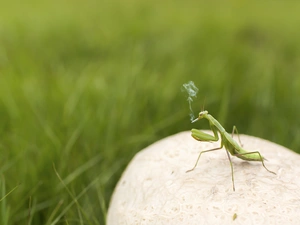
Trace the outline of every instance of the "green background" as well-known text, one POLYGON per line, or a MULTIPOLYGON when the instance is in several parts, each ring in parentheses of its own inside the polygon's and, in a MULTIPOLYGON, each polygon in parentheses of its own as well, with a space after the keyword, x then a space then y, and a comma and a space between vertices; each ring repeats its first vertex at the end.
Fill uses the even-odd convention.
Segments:
POLYGON ((209 128, 206 120, 191 125, 186 93, 181 92, 181 85, 192 79, 199 89, 198 97, 193 103, 194 113, 199 113, 205 101, 205 107, 229 132, 235 124, 239 132, 267 139, 296 151, 300 152, 299 106, 300 86, 300 5, 291 1, 212 1, 208 3, 200 1, 153 0, 149 1, 134 0, 122 1, 77 1, 57 0, 37 1, 31 0, 21 3, 14 1, 2 1, 0 11, 0 209, 0 224, 104 224, 109 200, 121 173, 135 153, 152 143, 167 136, 193 128, 209 128))

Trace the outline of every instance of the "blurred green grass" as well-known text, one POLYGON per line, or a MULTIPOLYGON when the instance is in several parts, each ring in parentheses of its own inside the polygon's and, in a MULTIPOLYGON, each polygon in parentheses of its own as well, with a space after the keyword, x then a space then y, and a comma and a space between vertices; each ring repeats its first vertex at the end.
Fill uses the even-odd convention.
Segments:
POLYGON ((0 10, 0 144, 1 197, 17 186, 17 188, 0 202, 0 224, 104 224, 107 208, 113 189, 123 170, 135 153, 157 140, 175 133, 193 128, 209 128, 207 123, 190 124, 187 97, 180 91, 182 84, 192 79, 199 88, 198 99, 192 103, 195 113, 200 110, 205 98, 205 108, 221 122, 227 130, 231 131, 233 125, 237 125, 239 132, 267 139, 300 152, 299 107, 300 85, 300 33, 298 29, 300 4, 292 2, 233 2, 213 1, 209 3, 194 1, 92 1, 31 1, 21 4, 16 1, 5 1, 0 10))

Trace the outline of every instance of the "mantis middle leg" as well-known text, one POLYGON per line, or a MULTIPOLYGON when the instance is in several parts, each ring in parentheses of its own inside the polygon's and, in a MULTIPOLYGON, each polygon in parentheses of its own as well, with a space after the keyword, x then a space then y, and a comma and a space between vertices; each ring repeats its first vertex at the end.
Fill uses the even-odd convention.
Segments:
MULTIPOLYGON (((202 154, 203 153, 219 150, 220 150, 224 147, 222 146, 220 146, 220 147, 208 150, 202 151, 201 151, 193 168, 189 170, 185 171, 188 172, 190 172, 194 170, 195 169, 202 154)), ((232 163, 231 158, 227 150, 225 149, 227 155, 230 163, 231 171, 232 179, 233 187, 233 191, 235 191, 234 177, 233 172, 233 167, 232 163)))
POLYGON ((226 148, 226 152, 230 163, 231 171, 232 179, 233 187, 233 191, 235 191, 234 176, 233 170, 233 166, 232 163, 231 158, 227 149, 226 148))
POLYGON ((237 129, 236 126, 233 126, 232 135, 232 139, 234 134, 236 131, 236 133, 238 137, 239 142, 242 148, 243 146, 243 145, 240 139, 240 137, 237 129))
POLYGON ((220 150, 224 147, 222 145, 221 147, 215 148, 209 150, 201 151, 193 168, 189 170, 185 171, 188 172, 190 172, 194 170, 195 169, 202 154, 203 153, 209 152, 213 151, 220 150))
MULTIPOLYGON (((214 135, 215 136, 208 134, 196 129, 192 129, 192 137, 197 140, 200 141, 204 141, 209 142, 213 141, 214 142, 219 140, 219 135, 218 137, 217 131, 215 127, 211 126, 211 130, 213 131, 214 135)), ((222 149, 223 145, 223 143, 221 143, 221 146, 217 148, 214 148, 209 150, 201 151, 193 168, 185 172, 189 172, 195 169, 197 165, 202 153, 218 150, 222 149)))

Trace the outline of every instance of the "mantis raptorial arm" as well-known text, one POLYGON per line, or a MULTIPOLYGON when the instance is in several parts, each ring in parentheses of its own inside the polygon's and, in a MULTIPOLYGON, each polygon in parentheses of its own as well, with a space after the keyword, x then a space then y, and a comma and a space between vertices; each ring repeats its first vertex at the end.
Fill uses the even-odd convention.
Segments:
POLYGON ((192 137, 197 140, 200 141, 208 141, 206 142, 213 141, 218 141, 219 139, 218 135, 214 136, 211 135, 203 132, 199 130, 195 129, 192 129, 192 137))

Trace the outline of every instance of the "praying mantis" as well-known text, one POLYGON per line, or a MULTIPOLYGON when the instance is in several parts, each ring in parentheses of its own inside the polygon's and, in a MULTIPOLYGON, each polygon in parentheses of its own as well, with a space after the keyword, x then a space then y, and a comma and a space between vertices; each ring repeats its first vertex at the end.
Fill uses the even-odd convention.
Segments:
POLYGON ((232 138, 235 131, 238 136, 239 142, 241 143, 237 129, 234 125, 231 136, 226 131, 218 121, 206 111, 201 111, 196 119, 191 122, 193 123, 203 118, 208 120, 212 131, 214 135, 208 134, 196 129, 192 129, 192 137, 199 141, 211 142, 215 142, 219 140, 218 132, 220 134, 221 142, 221 147, 215 148, 209 150, 201 151, 193 168, 185 172, 193 171, 196 167, 200 158, 202 153, 214 151, 219 150, 225 147, 226 151, 230 164, 231 170, 231 174, 233 186, 233 191, 235 191, 234 177, 233 172, 233 167, 231 159, 229 153, 233 156, 235 156, 241 159, 248 161, 260 161, 265 169, 269 172, 276 175, 276 173, 267 169, 264 163, 265 158, 261 155, 259 151, 255 151, 249 152, 247 151, 232 138))

